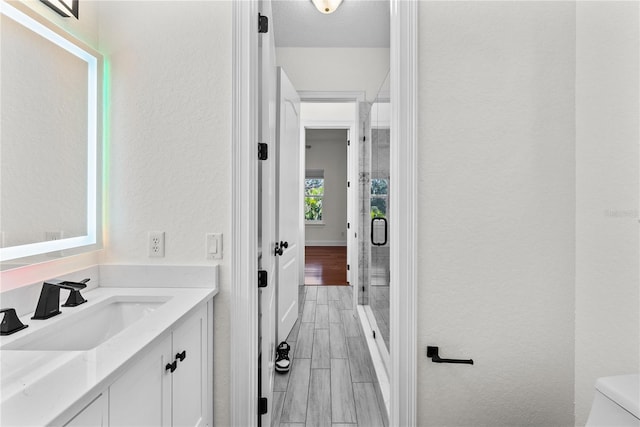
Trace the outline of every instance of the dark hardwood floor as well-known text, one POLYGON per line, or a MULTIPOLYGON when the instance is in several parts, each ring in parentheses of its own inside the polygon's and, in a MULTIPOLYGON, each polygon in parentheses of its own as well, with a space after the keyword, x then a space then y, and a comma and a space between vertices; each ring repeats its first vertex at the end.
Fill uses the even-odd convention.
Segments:
POLYGON ((348 285, 347 280, 347 246, 305 246, 305 276, 304 285, 348 285))

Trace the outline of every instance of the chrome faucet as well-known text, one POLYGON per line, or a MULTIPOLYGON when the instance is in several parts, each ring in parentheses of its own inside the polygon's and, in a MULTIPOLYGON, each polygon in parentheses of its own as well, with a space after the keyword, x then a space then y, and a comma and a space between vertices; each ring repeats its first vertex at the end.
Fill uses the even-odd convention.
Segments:
POLYGON ((33 318, 37 320, 47 319, 61 313, 59 309, 60 295, 60 289, 66 289, 72 291, 63 307, 71 307, 79 305, 87 301, 82 296, 79 291, 87 286, 86 283, 91 279, 85 279, 80 282, 63 281, 56 279, 44 281, 38 303, 33 318))

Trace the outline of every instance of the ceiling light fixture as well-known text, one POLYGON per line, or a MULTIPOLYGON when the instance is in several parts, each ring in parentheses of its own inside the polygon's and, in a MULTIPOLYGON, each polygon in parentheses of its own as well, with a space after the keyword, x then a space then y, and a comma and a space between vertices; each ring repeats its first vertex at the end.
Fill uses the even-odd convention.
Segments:
POLYGON ((328 14, 332 13, 339 7, 343 0, 311 0, 316 8, 323 14, 328 14))

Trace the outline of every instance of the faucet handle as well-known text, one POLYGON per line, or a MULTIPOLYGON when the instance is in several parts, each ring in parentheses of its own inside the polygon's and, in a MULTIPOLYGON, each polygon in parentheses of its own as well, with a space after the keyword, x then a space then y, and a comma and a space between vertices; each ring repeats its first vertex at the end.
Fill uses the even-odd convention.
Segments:
POLYGON ((68 281, 62 282, 68 286, 71 291, 67 300, 62 306, 65 307, 75 307, 88 301, 80 294, 80 290, 85 288, 87 286, 86 284, 91 278, 86 278, 79 282, 72 282, 68 281))
POLYGON ((0 313, 4 313, 3 319, 0 324, 0 335, 10 335, 28 327, 28 325, 23 324, 19 319, 14 308, 7 308, 2 310, 1 308, 0 313))
POLYGON ((87 278, 79 282, 67 281, 59 279, 52 279, 48 280, 43 284, 56 286, 56 287, 73 291, 74 290, 80 290, 86 288, 86 283, 91 279, 87 278))

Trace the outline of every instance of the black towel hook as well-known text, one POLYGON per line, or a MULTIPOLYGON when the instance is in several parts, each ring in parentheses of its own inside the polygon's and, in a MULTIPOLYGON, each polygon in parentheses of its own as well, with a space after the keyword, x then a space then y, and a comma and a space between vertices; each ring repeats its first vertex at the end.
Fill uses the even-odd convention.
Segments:
POLYGON ((437 363, 444 363, 465 364, 469 364, 473 365, 474 363, 472 359, 465 360, 461 359, 448 359, 440 358, 438 353, 440 348, 436 346, 427 346, 427 357, 432 359, 432 362, 437 363))

